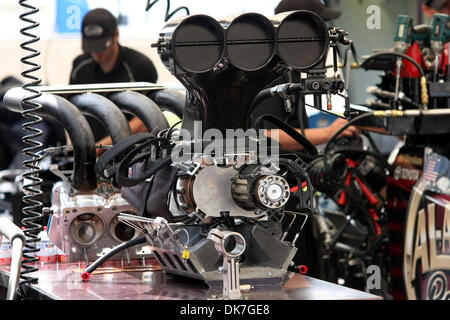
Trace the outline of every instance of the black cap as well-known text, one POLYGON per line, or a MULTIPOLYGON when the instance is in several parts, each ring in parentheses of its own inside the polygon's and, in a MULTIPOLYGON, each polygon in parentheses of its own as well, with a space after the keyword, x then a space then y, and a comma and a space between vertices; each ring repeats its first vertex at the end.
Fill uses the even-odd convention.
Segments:
POLYGON ((323 4, 321 0, 282 0, 275 9, 275 14, 291 11, 302 10, 308 10, 314 12, 320 16, 325 20, 333 20, 339 18, 341 15, 341 11, 329 9, 323 4))
POLYGON ((438 10, 442 9, 448 2, 450 0, 424 0, 424 4, 429 7, 438 10))
POLYGON ((115 34, 117 27, 117 19, 107 10, 102 8, 98 8, 88 12, 85 16, 82 23, 82 49, 86 52, 98 52, 107 49, 112 43, 112 39, 115 34))

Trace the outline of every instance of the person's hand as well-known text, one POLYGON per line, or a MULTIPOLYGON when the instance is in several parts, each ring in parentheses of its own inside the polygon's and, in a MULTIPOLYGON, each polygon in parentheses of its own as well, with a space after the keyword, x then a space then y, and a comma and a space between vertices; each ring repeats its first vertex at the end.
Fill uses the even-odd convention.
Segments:
MULTIPOLYGON (((348 123, 348 121, 344 119, 340 118, 336 120, 328 127, 327 127, 329 138, 329 139, 333 136, 343 127, 348 123)), ((351 126, 347 128, 338 136, 338 138, 347 137, 351 137, 355 138, 359 136, 360 132, 360 130, 354 126, 351 126)))
MULTIPOLYGON (((129 125, 132 132, 132 134, 134 134, 142 132, 147 132, 147 129, 145 125, 141 120, 136 117, 134 117, 129 121, 129 125)), ((108 136, 101 140, 96 142, 97 145, 109 146, 112 145, 112 141, 110 137, 108 136)), ((98 158, 99 157, 108 149, 103 149, 99 148, 95 150, 98 158)))

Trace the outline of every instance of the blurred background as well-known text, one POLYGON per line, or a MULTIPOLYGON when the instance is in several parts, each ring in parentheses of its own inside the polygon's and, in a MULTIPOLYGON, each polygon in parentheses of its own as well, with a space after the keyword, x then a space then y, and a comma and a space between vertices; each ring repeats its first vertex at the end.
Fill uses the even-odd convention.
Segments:
MULTIPOLYGON (((225 1, 211 0, 135 0, 131 1, 117 0, 34 0, 32 3, 41 9, 35 17, 41 23, 37 31, 41 39, 35 46, 42 53, 36 60, 41 64, 40 77, 44 85, 68 84, 73 59, 81 52, 80 26, 85 13, 94 8, 103 7, 111 11, 119 20, 120 43, 138 50, 149 56, 157 68, 159 76, 158 82, 176 84, 178 82, 163 66, 155 49, 150 47, 158 37, 159 32, 166 23, 165 18, 168 3, 170 13, 184 6, 188 8, 191 14, 205 14, 218 18, 234 14, 248 12, 257 12, 270 17, 280 0, 229 0, 225 1), (155 3, 149 11, 145 10, 148 2, 155 3)), ((424 22, 421 9, 421 0, 323 0, 329 7, 343 11, 341 17, 332 23, 349 31, 350 38, 354 40, 359 57, 371 54, 374 49, 392 48, 396 22, 398 14, 407 14, 413 17, 416 24, 424 22), (368 20, 372 19, 374 13, 379 15, 379 25, 375 28, 368 28, 368 20), (375 5, 377 12, 370 11, 375 5)), ((10 76, 19 78, 24 67, 19 58, 25 53, 19 46, 23 39, 19 31, 22 26, 18 16, 22 13, 18 1, 0 0, 0 53, 2 62, 0 66, 0 79, 10 76)), ((377 73, 353 69, 350 93, 352 104, 364 104, 368 96, 365 89, 379 82, 377 73)), ((391 150, 397 141, 391 138, 375 137, 379 145, 387 151, 391 150)), ((186 15, 185 9, 175 13, 172 19, 186 15)))

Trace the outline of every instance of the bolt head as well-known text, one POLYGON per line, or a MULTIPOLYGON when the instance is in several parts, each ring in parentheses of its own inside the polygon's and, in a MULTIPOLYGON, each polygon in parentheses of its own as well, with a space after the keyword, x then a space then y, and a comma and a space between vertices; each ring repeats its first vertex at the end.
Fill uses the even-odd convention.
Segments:
POLYGON ((320 89, 320 83, 318 82, 314 82, 311 84, 311 88, 314 90, 316 90, 320 89))

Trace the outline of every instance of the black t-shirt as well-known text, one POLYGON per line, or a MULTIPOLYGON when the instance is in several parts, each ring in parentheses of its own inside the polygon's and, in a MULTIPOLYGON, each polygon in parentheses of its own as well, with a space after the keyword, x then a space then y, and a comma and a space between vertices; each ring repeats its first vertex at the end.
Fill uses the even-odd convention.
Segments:
POLYGON ((141 53, 130 48, 119 46, 119 54, 116 63, 111 71, 107 73, 104 73, 99 64, 97 64, 89 53, 85 53, 75 58, 70 78, 70 84, 82 84, 105 83, 130 82, 147 82, 156 83, 158 77, 156 69, 154 65, 150 59, 141 53))
MULTIPOLYGON (((156 69, 154 65, 150 59, 141 53, 130 48, 119 46, 119 54, 116 62, 113 68, 110 72, 106 73, 102 70, 99 64, 97 64, 89 53, 85 53, 75 58, 70 78, 70 84, 85 84, 106 83, 129 82, 147 82, 156 83, 158 77, 156 69)), ((101 123, 97 120, 90 116, 85 116, 91 127, 96 141, 98 141, 106 136, 107 134, 101 123)), ((128 121, 132 118, 129 114, 127 116, 128 121)))

